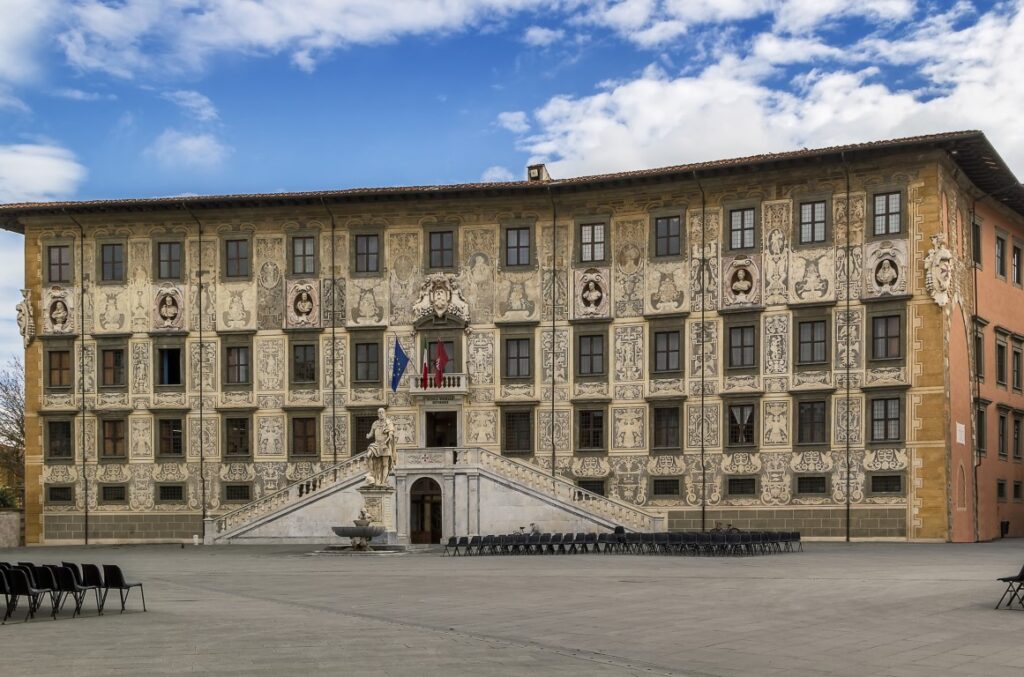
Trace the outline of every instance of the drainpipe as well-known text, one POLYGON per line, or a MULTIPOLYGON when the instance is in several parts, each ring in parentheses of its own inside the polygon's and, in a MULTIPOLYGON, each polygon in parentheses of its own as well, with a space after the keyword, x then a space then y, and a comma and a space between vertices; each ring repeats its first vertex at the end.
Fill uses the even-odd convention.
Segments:
POLYGON ((845 279, 846 283, 845 304, 846 333, 845 342, 846 351, 845 356, 845 395, 846 405, 844 414, 845 432, 845 459, 846 469, 845 492, 845 540, 848 544, 851 539, 851 414, 851 293, 852 284, 851 273, 851 234, 852 230, 851 215, 851 186, 849 166, 845 157, 845 152, 841 152, 841 161, 845 177, 845 193, 846 197, 845 212, 846 231, 845 250, 845 279))
POLYGON ((707 269, 706 248, 705 244, 706 222, 706 194, 694 170, 693 177, 701 194, 701 238, 699 280, 701 300, 701 340, 698 349, 700 357, 700 411, 699 421, 700 443, 701 487, 701 532, 706 531, 706 452, 705 429, 705 365, 704 340, 706 309, 705 273, 707 269))
POLYGON ((199 323, 199 349, 200 353, 198 383, 199 381, 199 436, 202 533, 204 544, 206 540, 207 514, 207 501, 205 475, 205 451, 203 435, 204 431, 205 400, 204 393, 203 353, 205 348, 203 328, 203 293, 205 285, 203 280, 205 272, 203 268, 203 224, 183 201, 182 207, 192 218, 198 226, 198 250, 197 273, 198 281, 197 308, 199 323))
POLYGON ((81 346, 81 353, 79 359, 79 396, 81 415, 80 435, 82 454, 82 477, 84 501, 84 525, 83 538, 85 546, 89 544, 89 490, 86 466, 87 453, 85 432, 87 411, 85 395, 85 285, 86 281, 84 265, 84 229, 82 225, 77 219, 62 208, 62 212, 79 228, 79 264, 80 286, 79 300, 80 322, 79 331, 81 346))
MULTIPOLYGON (((323 207, 329 215, 331 223, 331 244, 330 248, 331 256, 332 303, 331 310, 331 358, 332 362, 331 399, 332 424, 331 429, 332 463, 335 467, 333 479, 337 479, 337 407, 336 388, 338 380, 336 330, 337 320, 336 316, 338 304, 337 296, 338 292, 337 283, 336 258, 336 221, 333 213, 327 206, 322 196, 320 200, 323 207)), ((395 339, 397 345, 399 339, 396 334, 395 339)))

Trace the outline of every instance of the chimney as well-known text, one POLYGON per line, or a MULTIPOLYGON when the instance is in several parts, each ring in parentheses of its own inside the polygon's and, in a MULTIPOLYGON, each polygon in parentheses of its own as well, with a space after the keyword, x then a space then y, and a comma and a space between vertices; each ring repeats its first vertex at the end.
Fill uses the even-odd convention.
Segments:
POLYGON ((551 179, 550 175, 549 175, 545 164, 541 163, 528 166, 527 172, 528 182, 541 182, 550 181, 551 179))

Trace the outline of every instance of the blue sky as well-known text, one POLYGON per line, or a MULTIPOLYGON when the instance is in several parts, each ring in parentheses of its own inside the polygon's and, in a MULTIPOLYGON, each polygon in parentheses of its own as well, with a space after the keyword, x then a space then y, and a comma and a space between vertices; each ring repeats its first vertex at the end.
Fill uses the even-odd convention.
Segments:
MULTIPOLYGON (((546 161, 555 178, 964 128, 982 128, 1019 175, 1024 175, 1024 67, 1024 0, 997 2, 891 0, 276 0, 0 0, 0 202, 290 190, 519 178, 530 161, 546 161)), ((13 309, 22 273, 9 267, 0 274, 0 304, 13 309)), ((18 349, 9 316, 0 323, 0 355, 18 349)), ((4 235, 0 246, 21 247, 16 237, 4 235)))

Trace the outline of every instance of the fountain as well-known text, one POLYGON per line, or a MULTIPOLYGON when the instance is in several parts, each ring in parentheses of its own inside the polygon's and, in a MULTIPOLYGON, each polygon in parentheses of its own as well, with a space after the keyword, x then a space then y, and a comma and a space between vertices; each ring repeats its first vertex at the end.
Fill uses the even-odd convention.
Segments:
POLYGON ((360 510, 359 516, 352 522, 356 525, 351 527, 343 526, 336 526, 331 528, 337 536, 351 538, 351 545, 346 549, 350 552, 373 552, 374 548, 370 544, 370 540, 385 533, 384 525, 372 525, 372 520, 365 507, 360 510))

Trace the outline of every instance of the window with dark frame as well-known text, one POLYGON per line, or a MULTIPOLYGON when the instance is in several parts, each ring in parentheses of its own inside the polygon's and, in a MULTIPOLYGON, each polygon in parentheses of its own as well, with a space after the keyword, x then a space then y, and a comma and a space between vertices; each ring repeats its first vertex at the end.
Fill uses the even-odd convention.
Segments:
POLYGON ((225 277, 247 277, 250 273, 250 256, 249 241, 246 239, 234 239, 225 241, 225 260, 226 266, 225 277))
POLYGON ((601 496, 605 496, 606 489, 604 480, 578 480, 577 485, 579 488, 594 494, 601 496))
POLYGON ((355 344, 356 369, 355 380, 361 382, 376 382, 380 380, 380 344, 376 342, 367 342, 355 344))
POLYGON ((1012 387, 1019 390, 1022 389, 1022 358, 1023 360, 1022 351, 1018 349, 1014 349, 1012 354, 1011 365, 1011 379, 1012 387))
POLYGON ((526 266, 530 265, 531 254, 530 227, 516 227, 505 229, 505 265, 509 267, 522 266, 526 266))
POLYGON ((123 386, 125 383, 125 363, 124 365, 125 351, 122 349, 103 349, 101 353, 102 370, 101 377, 101 386, 123 386))
POLYGON ((1012 440, 1013 456, 1016 460, 1021 458, 1021 432, 1022 422, 1020 417, 1015 417, 1012 426, 1012 440))
POLYGON ((874 225, 873 232, 875 236, 899 234, 901 230, 901 192, 891 192, 874 195, 874 225))
POLYGON ((1019 481, 1014 481, 1013 486, 1013 500, 1021 500, 1022 496, 1022 483, 1019 481))
POLYGON ((439 353, 439 346, 443 343, 447 355, 449 359, 444 368, 444 374, 448 374, 455 373, 457 366, 454 341, 433 341, 427 343, 427 352, 428 356, 430 373, 432 374, 436 373, 436 365, 439 353))
POLYGON ((49 283, 71 283, 71 250, 70 245, 52 245, 47 248, 48 277, 49 283))
POLYGON ((180 279, 181 275, 182 251, 182 246, 180 242, 160 242, 157 244, 158 262, 158 278, 163 279, 180 279))
POLYGON ((532 428, 531 413, 527 411, 507 411, 503 413, 502 444, 503 451, 509 453, 530 453, 532 449, 532 428))
POLYGON ((579 413, 579 429, 580 435, 579 448, 583 450, 593 449, 594 450, 603 449, 604 445, 604 424, 605 412, 602 410, 581 410, 579 413))
POLYGON ((159 368, 158 381, 158 385, 169 386, 173 386, 182 385, 181 352, 181 348, 158 348, 158 364, 159 368))
POLYGON ((316 381, 316 346, 312 344, 297 344, 292 346, 292 380, 296 383, 311 383, 316 381))
POLYGON ((299 456, 314 455, 318 452, 316 444, 316 417, 296 417, 292 419, 292 455, 299 456))
POLYGON ((1006 239, 998 235, 995 240, 995 250, 996 272, 997 276, 1002 277, 1006 277, 1006 239))
POLYGON ((825 320, 812 320, 798 323, 798 361, 802 364, 822 363, 827 361, 827 344, 826 333, 827 329, 825 320))
POLYGON ((898 493, 902 492, 902 475, 871 475, 871 493, 898 493))
POLYGON ((729 445, 740 446, 755 444, 755 431, 754 408, 753 404, 733 404, 728 406, 728 437, 729 445))
POLYGON ((580 258, 581 262, 605 261, 605 242, 606 244, 605 231, 606 225, 603 223, 580 224, 580 258))
POLYGON ((730 211, 730 224, 729 228, 730 236, 730 249, 735 250, 753 248, 755 245, 755 208, 744 208, 730 211))
POLYGON ((429 264, 431 268, 450 268, 454 266, 454 233, 451 231, 436 231, 429 233, 429 264))
POLYGON ((52 486, 47 488, 47 502, 52 503, 71 503, 74 499, 73 487, 68 486, 52 486))
POLYGON ((738 495, 756 495, 756 479, 749 477, 731 477, 728 481, 727 490, 729 495, 737 496, 738 495))
POLYGON ((604 346, 604 335, 588 335, 579 337, 579 375, 602 375, 605 373, 604 346))
POLYGON ((71 367, 71 352, 66 350, 55 350, 48 353, 49 368, 48 381, 49 387, 53 388, 68 387, 72 386, 71 367))
POLYGON ((897 315, 888 315, 872 317, 872 359, 878 360, 889 359, 897 359, 901 357, 901 317, 897 315))
POLYGON ((750 368, 756 366, 755 357, 755 326, 729 327, 729 367, 734 368, 750 368))
POLYGON ((1021 247, 1015 246, 1012 248, 1011 261, 1011 270, 1012 282, 1018 285, 1022 285, 1022 279, 1021 262, 1022 252, 1021 247))
POLYGON ((653 447, 659 449, 671 449, 676 450, 680 449, 680 411, 678 405, 668 407, 655 407, 653 411, 653 424, 654 434, 653 447))
POLYGON ((977 407, 975 419, 975 441, 979 454, 985 454, 987 449, 987 410, 983 407, 977 407))
POLYGON ((797 476, 797 494, 825 494, 827 491, 827 484, 826 477, 822 476, 797 476))
POLYGON ((680 492, 680 483, 678 479, 674 478, 654 478, 652 481, 652 494, 657 497, 660 496, 678 496, 680 492))
POLYGON ((827 432, 827 403, 823 401, 798 402, 798 444, 821 444, 826 442, 827 432))
POLYGON ((901 403, 899 398, 879 398, 871 400, 871 441, 892 441, 901 439, 901 403))
POLYGON ((823 243, 826 238, 826 201, 821 201, 800 203, 800 223, 799 240, 800 244, 823 243))
POLYGON ((355 436, 352 456, 365 452, 371 441, 366 437, 371 431, 373 424, 377 420, 377 416, 372 414, 355 415, 353 424, 355 436))
POLYGON ((681 254, 681 218, 677 216, 655 217, 655 253, 656 257, 677 256, 681 254))
POLYGON ((316 238, 310 234, 303 236, 296 236, 292 238, 292 273, 295 275, 313 275, 316 271, 316 238))
POLYGON ((224 489, 225 501, 232 502, 246 502, 250 500, 251 493, 251 489, 250 485, 244 484, 227 484, 224 489))
POLYGON ((231 456, 235 457, 244 456, 249 456, 251 452, 250 447, 250 422, 249 418, 235 417, 225 419, 225 439, 226 445, 225 452, 225 456, 231 456))
POLYGON ((103 485, 101 488, 101 502, 106 503, 124 503, 127 499, 127 487, 124 485, 103 485))
POLYGON ((185 498, 185 485, 175 484, 173 485, 158 485, 158 495, 157 500, 164 503, 175 503, 184 502, 185 498))
POLYGON ((51 459, 69 459, 73 457, 73 442, 72 421, 48 421, 47 426, 47 456, 51 459))
POLYGON ((981 224, 976 221, 972 223, 972 252, 973 260, 976 265, 982 265, 982 233, 981 224))
POLYGON ((997 480, 997 490, 996 492, 997 496, 997 500, 1006 500, 1006 480, 997 480))
POLYGON ((982 332, 978 331, 975 335, 974 340, 974 359, 976 374, 978 378, 984 378, 985 374, 984 336, 982 332))
POLYGON ((680 331, 660 331, 654 333, 655 353, 654 372, 675 372, 680 370, 680 331))
POLYGON ((226 379, 227 383, 232 385, 247 384, 251 382, 250 362, 250 351, 248 346, 229 346, 226 350, 226 379))
POLYGON ((119 458, 125 456, 125 439, 124 428, 125 424, 124 420, 117 419, 102 421, 102 453, 103 457, 114 458, 119 458))
POLYGON ((527 338, 508 338, 505 342, 505 353, 506 375, 509 378, 529 378, 531 374, 530 340, 527 338))
POLYGON ((101 245, 100 249, 101 253, 101 281, 124 281, 124 245, 120 243, 107 243, 101 245))
POLYGON ((997 341, 996 346, 996 382, 1002 385, 1006 385, 1007 381, 1007 347, 1005 343, 997 341))
POLYGON ((998 418, 997 441, 998 455, 1003 458, 1007 457, 1007 418, 1006 414, 1000 413, 998 418))
POLYGON ((379 272, 379 234, 357 234, 355 238, 355 267, 357 273, 374 273, 379 272))
POLYGON ((172 418, 168 419, 160 419, 158 426, 158 454, 162 456, 174 456, 179 457, 183 455, 184 451, 184 423, 182 419, 178 418, 172 418))

